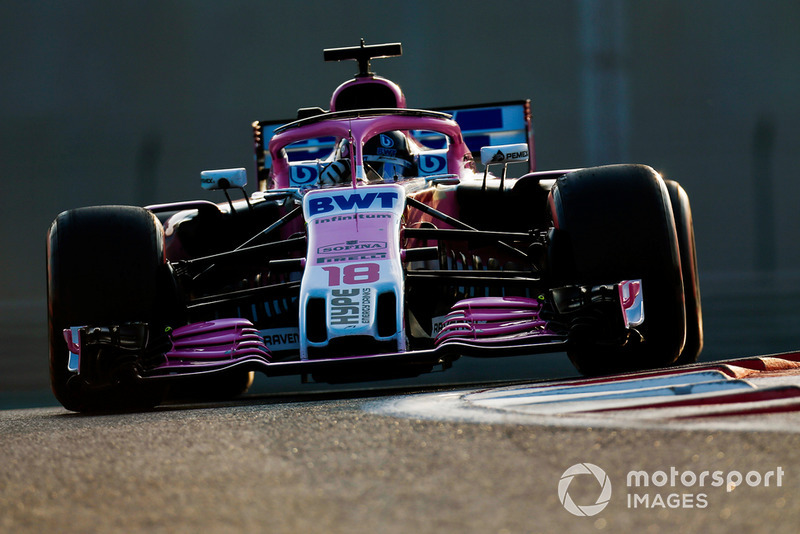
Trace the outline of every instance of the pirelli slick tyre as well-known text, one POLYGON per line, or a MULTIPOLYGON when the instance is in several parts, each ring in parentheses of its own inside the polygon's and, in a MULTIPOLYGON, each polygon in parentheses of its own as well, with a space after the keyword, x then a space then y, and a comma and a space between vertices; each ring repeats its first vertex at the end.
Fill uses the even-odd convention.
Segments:
POLYGON ((153 321, 166 265, 162 225, 153 214, 143 208, 124 206, 101 206, 76 209, 61 213, 50 227, 47 246, 47 281, 51 387, 57 399, 68 409, 75 411, 111 411, 148 408, 159 402, 161 392, 150 388, 134 387, 124 383, 92 384, 84 377, 68 369, 69 352, 62 330, 73 326, 106 325, 153 321))
POLYGON ((637 279, 641 279, 644 304, 644 322, 637 328, 642 340, 632 338, 626 343, 610 343, 601 336, 572 336, 568 355, 579 372, 592 375, 668 366, 676 361, 684 346, 686 331, 683 281, 676 228, 667 187, 662 178, 650 167, 639 165, 612 165, 575 171, 558 179, 551 192, 549 201, 555 230, 551 263, 554 276, 565 283, 587 285, 604 284, 637 279))
POLYGON ((701 299, 697 266, 696 250, 692 214, 688 195, 678 182, 665 180, 671 203, 678 241, 684 287, 684 293, 686 316, 686 341, 676 364, 687 364, 696 362, 703 347, 703 329, 701 299))

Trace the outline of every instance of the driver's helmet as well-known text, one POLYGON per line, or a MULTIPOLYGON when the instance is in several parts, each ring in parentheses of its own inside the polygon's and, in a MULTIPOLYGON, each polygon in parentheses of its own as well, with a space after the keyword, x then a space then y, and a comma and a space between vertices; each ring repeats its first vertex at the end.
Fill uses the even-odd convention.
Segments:
POLYGON ((370 181, 396 181, 403 178, 412 177, 416 175, 417 168, 408 146, 408 139, 400 131, 388 131, 375 136, 366 142, 363 149, 363 157, 366 177, 370 181))
MULTIPOLYGON (((400 131, 388 131, 374 136, 364 144, 363 151, 364 171, 367 181, 372 182, 384 181, 389 182, 417 175, 417 167, 408 147, 408 140, 400 131)), ((320 179, 321 185, 325 186, 336 185, 350 182, 350 168, 349 164, 350 150, 347 140, 342 140, 336 150, 334 161, 323 170, 320 179)))

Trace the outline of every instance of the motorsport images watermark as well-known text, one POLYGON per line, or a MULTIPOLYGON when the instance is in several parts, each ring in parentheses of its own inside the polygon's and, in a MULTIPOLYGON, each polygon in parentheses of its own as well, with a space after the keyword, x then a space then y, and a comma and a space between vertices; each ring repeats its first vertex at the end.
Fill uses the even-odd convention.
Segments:
POLYGON ((567 511, 577 516, 593 516, 601 512, 608 504, 611 498, 612 488, 610 480, 604 471, 596 465, 589 463, 582 463, 571 466, 563 473, 558 485, 558 495, 560 501, 567 511), (600 494, 594 503, 589 505, 577 505, 572 499, 568 491, 570 485, 575 477, 584 474, 592 474, 601 487, 600 494))
MULTIPOLYGON (((679 471, 676 467, 672 466, 667 469, 650 472, 642 470, 629 471, 626 476, 627 498, 627 507, 632 509, 641 508, 705 508, 709 506, 709 498, 707 488, 724 488, 727 493, 745 485, 751 487, 781 487, 785 470, 781 467, 763 473, 759 471, 749 471, 745 473, 736 470, 726 471, 711 471, 705 470, 698 473, 692 470, 679 471)), ((610 502, 612 495, 612 487, 611 480, 602 468, 590 463, 578 463, 566 469, 558 482, 558 495, 561 503, 567 511, 577 516, 593 516, 599 514, 610 502), (594 502, 577 504, 569 494, 570 486, 576 478, 583 484, 597 484, 599 494, 594 502), (594 481, 588 477, 579 475, 593 475, 594 481)))

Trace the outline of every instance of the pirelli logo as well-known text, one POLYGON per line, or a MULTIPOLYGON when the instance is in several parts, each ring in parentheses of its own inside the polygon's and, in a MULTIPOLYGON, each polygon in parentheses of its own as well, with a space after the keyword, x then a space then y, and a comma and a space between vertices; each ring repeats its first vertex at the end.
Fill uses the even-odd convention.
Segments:
POLYGON ((365 260, 383 260, 388 258, 387 253, 383 252, 382 253, 360 254, 338 255, 337 256, 321 257, 317 258, 316 263, 318 265, 365 260))

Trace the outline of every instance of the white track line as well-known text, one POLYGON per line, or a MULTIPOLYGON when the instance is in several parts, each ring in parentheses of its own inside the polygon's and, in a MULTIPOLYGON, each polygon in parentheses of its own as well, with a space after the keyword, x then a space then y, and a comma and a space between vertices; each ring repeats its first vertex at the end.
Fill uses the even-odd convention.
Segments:
POLYGON ((511 386, 487 389, 407 396, 368 403, 367 410, 375 412, 417 418, 454 420, 487 423, 538 424, 566 426, 632 426, 636 427, 768 430, 787 432, 800 432, 800 352, 776 356, 753 358, 591 379, 582 379, 511 386))

